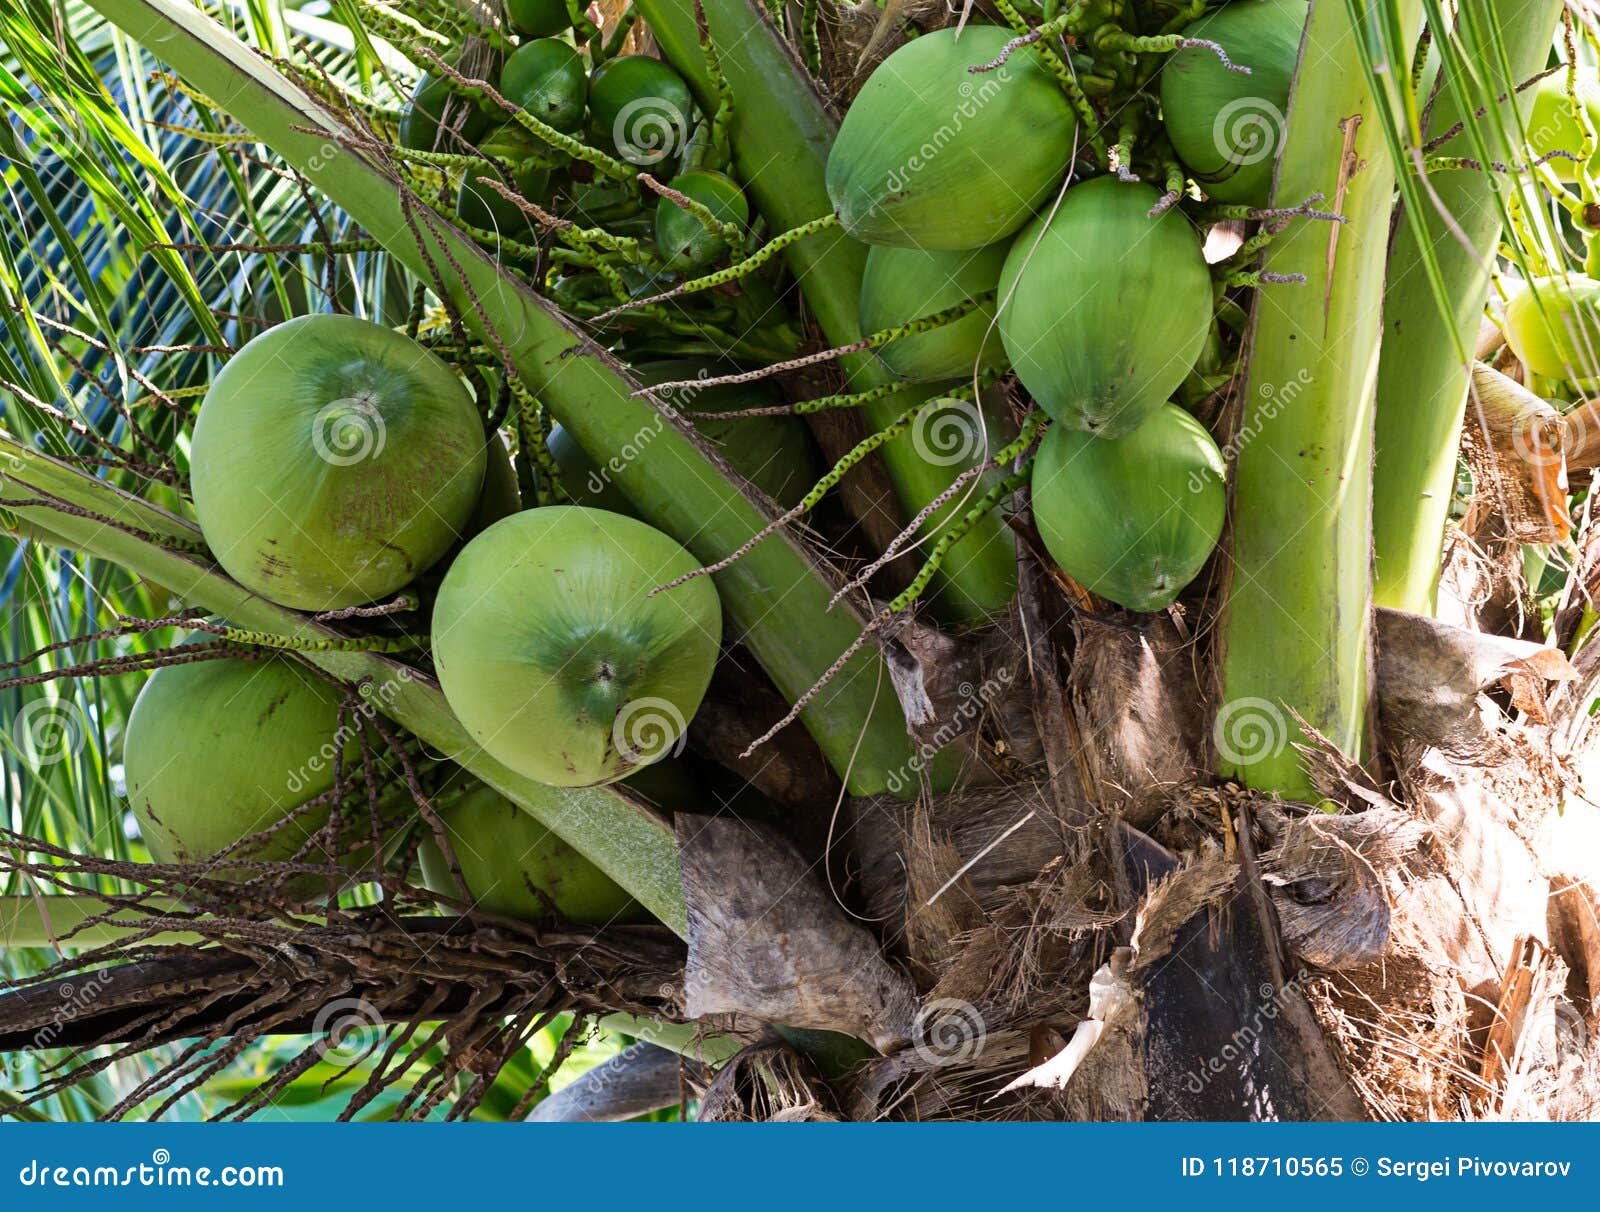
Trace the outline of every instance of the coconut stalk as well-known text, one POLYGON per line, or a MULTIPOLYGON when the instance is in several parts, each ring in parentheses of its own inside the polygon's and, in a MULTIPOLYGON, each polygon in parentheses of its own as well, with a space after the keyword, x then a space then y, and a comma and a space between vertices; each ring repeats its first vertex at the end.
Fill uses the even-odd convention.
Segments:
MULTIPOLYGON (((825 184, 825 166, 837 129, 806 71, 757 5, 746 0, 704 0, 708 34, 735 102, 729 130, 737 169, 773 231, 788 230, 833 213, 825 184)), ((933 583, 935 608, 953 622, 977 624, 1008 606, 1017 589, 1015 549, 1008 529, 996 511, 986 516, 949 552, 933 583)), ((832 346, 848 346, 864 337, 858 306, 867 247, 834 228, 799 242, 786 251, 788 262, 823 335, 832 346)), ((952 484, 960 473, 990 454, 981 431, 958 443, 975 457, 943 465, 929 460, 917 434, 905 434, 887 443, 879 452, 906 516, 913 516, 952 484)), ((685 77, 705 113, 714 112, 719 99, 700 44, 693 0, 639 0, 634 6, 643 14, 664 56, 685 77)), ((892 382, 896 378, 870 350, 840 359, 852 391, 864 391, 892 382)), ((865 404, 861 414, 874 431, 890 425, 908 406, 912 398, 904 393, 865 404)), ((924 538, 936 537, 972 503, 959 500, 935 513, 921 528, 924 538)), ((953 424, 973 425, 971 410, 942 414, 953 424)))
MULTIPOLYGON (((588 858, 680 936, 687 933, 687 915, 672 830, 659 815, 618 787, 563 789, 549 787, 515 773, 482 750, 454 716, 436 682, 379 653, 336 651, 306 651, 304 657, 343 681, 371 683, 365 700, 525 809, 588 858)), ((307 616, 258 598, 193 553, 205 550, 196 526, 0 433, 0 486, 9 498, 30 499, 45 493, 88 517, 43 505, 7 506, 22 519, 41 518, 66 547, 104 559, 163 586, 186 605, 222 615, 237 627, 308 641, 327 641, 336 634, 307 616)))
MULTIPOLYGON (((702 439, 682 433, 629 393, 637 388, 618 364, 515 277, 501 272, 493 257, 439 220, 408 224, 395 183, 369 159, 340 143, 345 133, 331 117, 217 23, 182 0, 90 0, 98 11, 156 54, 298 170, 422 279, 431 282, 436 268, 463 317, 492 346, 502 341, 520 378, 586 450, 614 451, 648 437, 648 455, 627 461, 614 479, 646 520, 672 535, 708 564, 726 557, 753 537, 769 520, 762 507, 744 496, 734 473, 702 439)), ((860 635, 862 620, 847 607, 827 610, 834 585, 800 542, 780 533, 719 574, 718 586, 735 632, 791 702, 807 692, 860 635)), ((801 718, 854 794, 883 791, 911 757, 910 742, 879 651, 869 645, 857 652, 828 686, 811 699, 801 718)))
MULTIPOLYGON (((1274 205, 1292 205, 1319 193, 1346 223, 1297 223, 1267 248, 1263 268, 1274 275, 1305 275, 1302 284, 1263 285, 1250 318, 1240 447, 1234 474, 1233 550, 1222 623, 1222 701, 1214 728, 1222 771, 1254 787, 1306 799, 1315 793, 1293 741, 1303 738, 1292 711, 1353 758, 1366 750, 1372 654, 1370 577, 1371 457, 1383 282, 1394 174, 1362 52, 1358 12, 1341 0, 1312 0, 1292 89, 1274 185, 1274 205)), ((1414 30, 1417 7, 1403 3, 1395 27, 1414 30)), ((1403 76, 1408 64, 1390 62, 1386 68, 1403 76)))
MULTIPOLYGON (((1400 215, 1388 264, 1377 400, 1373 500, 1374 600, 1379 605, 1425 614, 1434 610, 1444 528, 1454 492, 1458 450, 1468 394, 1472 346, 1488 293, 1490 273, 1503 222, 1502 183, 1517 179, 1485 169, 1459 168, 1433 172, 1428 176, 1419 213, 1400 215), (1426 263, 1433 259, 1444 298, 1438 297, 1426 263)), ((1428 129, 1442 133, 1500 96, 1498 108, 1472 119, 1484 146, 1476 147, 1465 130, 1431 153, 1440 157, 1483 157, 1512 166, 1524 159, 1520 144, 1521 121, 1513 107, 1514 87, 1543 68, 1562 6, 1559 0, 1475 0, 1464 6, 1455 33, 1463 71, 1446 71, 1428 129)), ((1518 107, 1525 119, 1533 94, 1529 90, 1518 107)))

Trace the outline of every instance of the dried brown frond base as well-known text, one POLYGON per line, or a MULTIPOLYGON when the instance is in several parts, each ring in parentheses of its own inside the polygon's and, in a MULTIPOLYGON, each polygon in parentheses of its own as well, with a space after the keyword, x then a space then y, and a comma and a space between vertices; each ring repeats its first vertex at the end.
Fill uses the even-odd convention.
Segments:
POLYGON ((470 1116, 506 1063, 559 1014, 576 1016, 554 1062, 527 1090, 516 1114, 525 1114, 593 1017, 615 1012, 671 1019, 681 1014, 684 946, 662 926, 535 927, 470 911, 461 917, 437 917, 433 897, 382 876, 383 903, 356 909, 310 906, 290 891, 311 875, 349 880, 351 872, 299 864, 257 864, 259 878, 245 885, 211 878, 202 869, 76 859, 10 833, 0 837, 0 867, 23 871, 39 882, 81 888, 110 877, 138 885, 139 892, 100 895, 105 910, 58 939, 68 949, 82 930, 116 924, 119 941, 82 950, 24 979, 0 983, 0 1051, 65 1050, 36 1087, 17 1092, 24 1109, 125 1058, 168 1044, 158 1063, 103 1116, 155 1118, 231 1064, 249 1045, 269 1035, 308 1034, 306 1048, 213 1118, 242 1119, 265 1107, 298 1075, 326 1060, 364 1079, 341 1113, 349 1119, 390 1086, 404 1089, 393 1117, 422 1119, 447 1106, 446 1119, 470 1116), (180 893, 183 909, 155 898, 180 893))

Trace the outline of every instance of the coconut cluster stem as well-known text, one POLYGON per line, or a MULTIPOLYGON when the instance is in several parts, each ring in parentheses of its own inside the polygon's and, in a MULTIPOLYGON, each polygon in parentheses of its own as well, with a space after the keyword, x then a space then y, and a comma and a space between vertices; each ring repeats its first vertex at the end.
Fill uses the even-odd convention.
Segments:
MULTIPOLYGON (((825 163, 837 129, 808 77, 787 46, 745 0, 704 0, 706 26, 737 104, 728 127, 736 168, 772 230, 784 231, 831 216, 832 208, 825 185, 825 163), (786 148, 783 157, 770 154, 775 144, 786 148)), ((867 248, 832 226, 785 249, 785 257, 824 338, 837 348, 856 351, 839 358, 852 392, 868 392, 894 380, 884 363, 857 345, 863 335, 858 307, 867 248)), ((935 607, 948 621, 965 624, 985 621, 1011 601, 1016 585, 1015 548, 1008 530, 999 519, 991 516, 950 552, 935 581, 935 607)), ((708 75, 692 0, 636 0, 665 56, 689 83, 703 109, 717 105, 720 91, 708 75)), ((963 464, 932 466, 907 442, 886 445, 880 456, 906 516, 914 515, 966 468, 963 464)), ((867 425, 878 429, 893 422, 900 409, 894 401, 881 398, 864 408, 867 425)), ((1104 151, 1095 125, 1086 126, 1090 142, 1104 151)))
MULTIPOLYGON (((1305 277, 1306 285, 1257 295, 1248 333, 1240 444, 1234 473, 1233 550, 1222 627, 1222 693, 1215 738, 1222 771, 1254 787, 1308 799, 1316 794, 1294 742, 1301 739, 1296 713, 1347 755, 1360 760, 1367 742, 1371 660, 1370 525, 1372 427, 1383 282, 1394 174, 1362 55, 1365 32, 1342 0, 1312 0, 1289 105, 1286 135, 1278 163, 1273 201, 1323 194, 1347 224, 1295 224, 1266 249, 1262 273, 1305 277)), ((1404 3, 1403 26, 1415 30, 1418 8, 1404 3)))

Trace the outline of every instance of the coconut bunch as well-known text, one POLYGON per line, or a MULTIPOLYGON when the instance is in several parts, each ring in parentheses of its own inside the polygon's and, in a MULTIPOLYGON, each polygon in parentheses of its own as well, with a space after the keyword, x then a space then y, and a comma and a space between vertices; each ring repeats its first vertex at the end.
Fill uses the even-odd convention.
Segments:
MULTIPOLYGON (((722 642, 721 606, 709 581, 654 593, 697 565, 673 539, 628 515, 584 506, 552 505, 524 510, 507 449, 460 376, 414 337, 352 316, 314 314, 268 329, 234 354, 206 391, 195 423, 191 454, 193 506, 207 544, 222 568, 250 593, 329 621, 360 621, 367 634, 314 643, 370 651, 429 651, 452 709, 488 752, 519 773, 554 786, 588 786, 629 777, 676 749, 706 690, 722 642), (411 619, 431 612, 427 636, 411 619)), ((504 915, 532 918, 551 907, 570 919, 606 921, 631 912, 631 899, 559 838, 448 763, 414 753, 378 764, 368 731, 396 743, 377 710, 292 658, 293 641, 196 619, 192 626, 217 639, 148 679, 132 712, 126 749, 129 795, 144 837, 158 861, 204 865, 215 879, 252 880, 284 862, 365 873, 389 864, 411 869, 419 812, 430 826, 420 868, 430 886, 468 906, 486 898, 504 915)), ((310 897, 330 887, 325 879, 297 881, 294 889, 310 897)))
MULTIPOLYGON (((430 31, 450 46, 407 39, 421 74, 397 125, 392 156, 439 212, 493 251, 502 265, 525 278, 575 319, 588 320, 631 298, 650 294, 747 251, 754 237, 751 206, 729 163, 727 100, 712 113, 703 112, 682 76, 657 56, 623 50, 638 39, 632 12, 614 13, 606 30, 555 0, 507 5, 505 26, 452 26, 430 31), (466 48, 482 44, 493 48, 467 72, 466 48)), ((598 332, 629 359, 702 353, 709 359, 759 360, 784 356, 795 348, 798 331, 775 300, 770 272, 745 284, 745 289, 666 314, 636 315, 598 332)))
MULTIPOLYGON (((978 594, 951 594, 956 557, 999 548, 991 516, 1026 483, 1042 542, 1063 570, 1083 587, 1128 609, 1151 612, 1171 605, 1205 565, 1220 539, 1225 515, 1225 460, 1192 412, 1232 378, 1245 313, 1237 294, 1269 285, 1249 265, 1289 223, 1335 219, 1304 198, 1286 207, 1271 196, 1271 169, 1306 11, 1303 0, 1242 0, 1156 36, 1141 33, 1151 17, 1137 6, 1116 19, 1075 8, 1035 25, 1016 13, 1005 26, 973 14, 965 24, 917 30, 902 9, 884 12, 893 40, 914 34, 872 71, 848 106, 827 160, 826 187, 834 213, 775 238, 745 261, 629 305, 635 310, 682 301, 739 280, 779 246, 836 228, 868 246, 859 301, 862 343, 767 368, 773 375, 866 346, 883 372, 868 389, 808 400, 797 411, 861 407, 912 523, 850 588, 921 536, 928 558, 886 611, 893 615, 942 585, 956 622, 980 622, 1008 604, 1015 569, 996 569, 978 594), (942 425, 961 429, 981 456, 945 475, 932 472, 939 458, 905 436, 942 425), (1249 232, 1212 265, 1204 252, 1206 231, 1239 227, 1249 232)), ((849 451, 801 503, 815 502, 864 452, 849 451)))

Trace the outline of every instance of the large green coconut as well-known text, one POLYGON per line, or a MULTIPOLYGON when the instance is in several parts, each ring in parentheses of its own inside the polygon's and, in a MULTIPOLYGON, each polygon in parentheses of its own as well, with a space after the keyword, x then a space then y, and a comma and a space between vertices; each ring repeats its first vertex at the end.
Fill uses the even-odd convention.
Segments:
POLYGON ((1552 379, 1565 380, 1585 391, 1600 381, 1600 282, 1582 275, 1570 274, 1560 277, 1537 279, 1511 297, 1505 309, 1506 337, 1513 351, 1529 370, 1552 379))
POLYGON ((836 213, 847 233, 869 243, 937 250, 972 249, 993 243, 1017 231, 1060 184, 1070 165, 1076 120, 1065 95, 1035 50, 1019 50, 998 70, 973 75, 968 68, 994 60, 1014 35, 1005 28, 969 24, 961 33, 950 27, 912 39, 876 68, 850 106, 829 155, 825 182, 836 213))
POLYGON ((442 555, 462 532, 476 504, 484 476, 485 448, 482 422, 467 391, 443 361, 404 335, 351 316, 321 315, 294 319, 257 336, 232 357, 207 390, 194 431, 191 454, 193 499, 204 537, 223 567, 240 583, 279 605, 320 611, 370 603, 395 594, 442 555))
MULTIPOLYGON (((640 920, 644 915, 636 902, 604 873, 537 820, 488 787, 481 786, 438 810, 465 883, 481 911, 530 922, 543 918, 550 907, 572 922, 594 924, 640 920)), ((437 844, 429 838, 419 850, 424 885, 432 891, 458 899, 461 893, 437 844)))
POLYGON ((1212 322, 1212 285, 1199 236, 1181 211, 1171 210, 1149 217, 1160 196, 1152 187, 1101 177, 1072 187, 1053 214, 1036 219, 1012 244, 1000 281, 999 333, 1014 370, 1033 397, 1056 421, 1109 438, 1131 433, 1164 404, 1196 364, 1212 322))
MULTIPOLYGON (((1567 72, 1562 70, 1539 81, 1535 87, 1533 104, 1527 123, 1528 143, 1538 158, 1551 157, 1547 162, 1558 178, 1567 182, 1576 182, 1584 172, 1600 173, 1600 142, 1596 146, 1585 165, 1583 157, 1584 132, 1574 112, 1567 72)), ((1589 124, 1600 132, 1600 80, 1592 68, 1582 68, 1571 85, 1589 124)))
POLYGON ((711 581, 703 577, 648 598, 649 591, 696 569, 698 561, 668 536, 632 518, 576 505, 525 510, 496 524, 469 542, 450 567, 436 599, 432 630, 433 654, 446 698, 465 727, 488 752, 521 774, 555 786, 589 786, 613 781, 673 750, 706 691, 721 641, 721 607, 711 581))
POLYGON ((1166 405, 1130 436, 1112 441, 1054 424, 1043 439, 1032 472, 1032 499, 1035 522, 1050 554, 1069 575, 1093 592, 1133 611, 1157 611, 1169 605, 1202 568, 1220 537, 1226 510, 1223 460, 1216 445, 1200 422, 1175 405, 1166 405))
MULTIPOLYGON (((151 856, 160 863, 201 863, 231 845, 286 820, 298 806, 333 788, 339 694, 331 687, 285 657, 257 661, 221 659, 164 667, 153 674, 141 689, 128 720, 123 762, 130 806, 151 856)), ((229 857, 240 860, 281 861, 290 858, 329 818, 329 808, 319 806, 288 822, 269 837, 229 857)), ((249 879, 251 872, 224 865, 208 873, 211 878, 249 879)), ((313 849, 301 861, 320 864, 329 858, 323 850, 313 849)))
POLYGON ((1165 129, 1182 162, 1210 196, 1222 202, 1265 206, 1269 203, 1274 169, 1284 136, 1289 93, 1307 11, 1306 0, 1235 0, 1182 29, 1183 35, 1220 44, 1234 64, 1250 68, 1249 75, 1228 70, 1213 50, 1197 46, 1171 54, 1159 76, 1165 129))
POLYGON ((591 128, 603 142, 629 163, 641 166, 658 165, 682 152, 688 140, 695 112, 691 91, 675 70, 660 60, 646 55, 623 55, 605 61, 590 76, 588 99, 591 128))
MULTIPOLYGON (((1010 244, 1001 242, 980 249, 934 252, 877 245, 868 251, 860 298, 861 324, 866 332, 877 332, 937 313, 996 290, 1010 244)), ((1004 353, 994 324, 995 302, 988 302, 961 319, 931 332, 894 341, 878 349, 879 356, 895 373, 910 379, 927 380, 969 376, 1002 360, 1004 353)))

